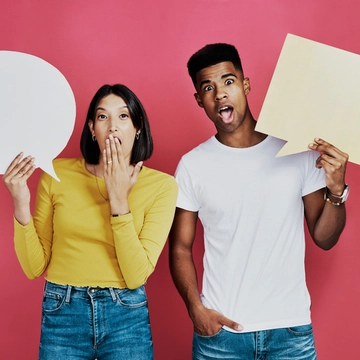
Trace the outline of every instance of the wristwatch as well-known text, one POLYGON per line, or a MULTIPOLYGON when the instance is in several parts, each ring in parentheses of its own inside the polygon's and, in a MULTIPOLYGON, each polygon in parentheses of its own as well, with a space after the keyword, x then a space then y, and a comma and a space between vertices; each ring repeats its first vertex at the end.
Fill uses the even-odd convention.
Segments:
POLYGON ((324 195, 324 199, 328 202, 335 206, 338 206, 342 204, 347 200, 349 193, 350 189, 349 185, 345 184, 345 187, 341 196, 336 195, 332 194, 328 188, 326 186, 326 191, 324 195))

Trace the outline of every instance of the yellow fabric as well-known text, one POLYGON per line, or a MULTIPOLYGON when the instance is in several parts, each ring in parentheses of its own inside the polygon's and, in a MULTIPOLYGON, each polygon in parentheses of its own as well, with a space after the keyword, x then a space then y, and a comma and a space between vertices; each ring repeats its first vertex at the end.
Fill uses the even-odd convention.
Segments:
POLYGON ((107 197, 106 187, 103 179, 97 178, 86 170, 84 159, 56 159, 54 163, 55 172, 62 181, 58 182, 44 172, 41 176, 38 187, 34 215, 29 224, 22 226, 15 219, 15 247, 18 258, 25 273, 29 278, 39 277, 47 270, 46 280, 59 284, 78 286, 91 286, 125 288, 136 288, 144 283, 153 271, 167 238, 173 219, 178 188, 174 178, 167 174, 146 167, 142 168, 137 181, 129 196, 130 214, 117 217, 110 217, 110 205, 101 195, 107 197))

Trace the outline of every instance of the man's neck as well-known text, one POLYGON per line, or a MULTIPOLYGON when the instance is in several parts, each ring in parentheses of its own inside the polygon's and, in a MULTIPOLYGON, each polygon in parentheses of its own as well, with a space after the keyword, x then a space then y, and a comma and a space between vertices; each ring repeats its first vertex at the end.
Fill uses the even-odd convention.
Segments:
POLYGON ((218 141, 227 146, 237 148, 245 148, 253 146, 258 144, 264 140, 268 135, 255 131, 256 120, 252 119, 253 120, 246 123, 243 123, 240 127, 231 133, 227 133, 223 131, 218 131, 215 136, 218 141))

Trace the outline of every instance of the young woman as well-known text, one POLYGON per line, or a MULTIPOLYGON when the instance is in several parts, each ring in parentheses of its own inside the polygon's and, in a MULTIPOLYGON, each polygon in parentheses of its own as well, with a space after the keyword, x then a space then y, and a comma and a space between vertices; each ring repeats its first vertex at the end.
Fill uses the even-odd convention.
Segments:
POLYGON ((144 108, 134 93, 124 85, 102 85, 91 101, 81 138, 82 158, 54 160, 54 167, 60 183, 45 173, 40 178, 33 217, 30 211, 30 192, 26 182, 35 170, 34 158, 20 154, 12 162, 2 178, 12 196, 14 205, 15 245, 17 256, 26 275, 31 279, 38 277, 47 271, 43 303, 39 359, 127 359, 153 359, 153 350, 146 295, 144 285, 154 268, 165 243, 173 218, 177 193, 177 186, 174 177, 141 165, 152 155, 153 146, 148 120, 144 108))

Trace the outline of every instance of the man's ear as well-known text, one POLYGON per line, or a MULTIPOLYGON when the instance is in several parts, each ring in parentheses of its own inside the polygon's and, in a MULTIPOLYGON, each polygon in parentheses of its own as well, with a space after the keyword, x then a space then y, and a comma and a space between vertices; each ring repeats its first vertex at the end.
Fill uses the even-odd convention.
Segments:
POLYGON ((245 79, 244 77, 243 83, 244 91, 245 95, 248 95, 250 92, 251 91, 250 80, 247 76, 245 79))
POLYGON ((194 96, 196 100, 199 107, 203 108, 203 106, 202 102, 198 93, 195 93, 194 96))

